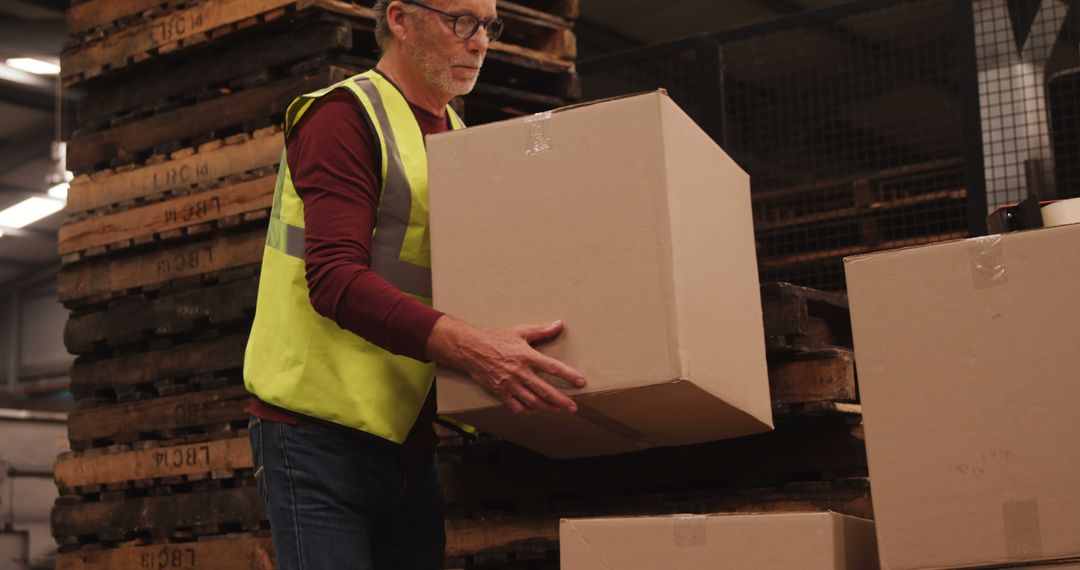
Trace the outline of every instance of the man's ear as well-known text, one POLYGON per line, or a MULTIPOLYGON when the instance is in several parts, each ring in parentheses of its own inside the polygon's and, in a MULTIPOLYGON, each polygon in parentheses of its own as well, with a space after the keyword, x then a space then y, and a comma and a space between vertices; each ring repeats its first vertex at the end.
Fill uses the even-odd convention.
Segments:
POLYGON ((394 1, 389 4, 387 10, 387 22, 388 26, 395 38, 399 41, 405 39, 407 30, 406 23, 408 16, 401 2, 394 1))

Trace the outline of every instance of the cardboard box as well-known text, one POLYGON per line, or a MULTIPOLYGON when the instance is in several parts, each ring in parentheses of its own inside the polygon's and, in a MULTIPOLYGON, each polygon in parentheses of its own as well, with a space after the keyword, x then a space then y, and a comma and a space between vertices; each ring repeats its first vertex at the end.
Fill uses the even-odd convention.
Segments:
POLYGON ((1080 556, 1080 281, 1080 224, 924 246, 846 259, 847 280, 882 567, 889 570, 951 568, 1080 556))
POLYGON ((829 512, 816 513, 685 515, 625 518, 563 519, 560 525, 561 570, 593 570, 603 568, 623 570, 873 570, 878 567, 873 522, 829 512))
POLYGON ((662 92, 652 92, 437 135, 428 139, 434 304, 439 309, 480 327, 494 327, 565 320, 566 332, 540 350, 581 370, 590 384, 584 389, 568 391, 579 404, 579 414, 515 415, 456 370, 439 369, 439 412, 555 458, 627 452, 651 447, 690 444, 767 431, 772 425, 748 176, 662 92))

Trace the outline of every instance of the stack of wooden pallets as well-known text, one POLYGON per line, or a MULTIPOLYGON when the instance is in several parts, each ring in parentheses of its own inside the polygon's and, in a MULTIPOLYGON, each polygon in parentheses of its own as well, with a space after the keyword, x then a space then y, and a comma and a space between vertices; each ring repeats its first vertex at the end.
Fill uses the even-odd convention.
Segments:
MULTIPOLYGON (((59 298, 72 312, 64 334, 67 348, 78 357, 70 375, 78 409, 70 415, 69 432, 73 451, 59 458, 55 473, 61 496, 54 511, 53 532, 61 546, 58 568, 112 569, 129 568, 272 569, 273 555, 265 514, 252 476, 252 459, 246 436, 248 395, 242 385, 243 352, 254 311, 259 267, 282 145, 282 112, 293 98, 369 68, 377 58, 370 4, 323 0, 88 0, 71 6, 68 16, 69 46, 61 57, 64 84, 83 91, 76 130, 69 144, 68 167, 76 172, 58 242, 63 261, 58 288, 59 298)), ((498 2, 508 29, 501 42, 492 44, 478 90, 462 102, 466 120, 473 124, 560 106, 577 97, 572 21, 578 8, 575 0, 498 2)))

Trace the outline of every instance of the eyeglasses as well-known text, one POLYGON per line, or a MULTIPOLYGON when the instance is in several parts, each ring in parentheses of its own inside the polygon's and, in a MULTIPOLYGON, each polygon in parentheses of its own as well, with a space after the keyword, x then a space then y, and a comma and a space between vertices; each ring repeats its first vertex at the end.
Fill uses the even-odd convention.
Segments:
POLYGON ((471 14, 466 13, 458 14, 449 13, 412 0, 401 0, 406 4, 416 6, 441 15, 453 21, 452 27, 454 35, 463 40, 467 40, 474 36, 479 29, 483 27, 489 41, 495 41, 500 37, 504 27, 503 20, 497 18, 486 20, 482 20, 471 14))

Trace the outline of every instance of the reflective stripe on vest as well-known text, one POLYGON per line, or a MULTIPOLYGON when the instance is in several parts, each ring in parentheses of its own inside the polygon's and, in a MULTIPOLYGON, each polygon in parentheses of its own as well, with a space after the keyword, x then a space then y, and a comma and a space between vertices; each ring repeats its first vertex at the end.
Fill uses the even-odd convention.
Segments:
MULTIPOLYGON (((393 129, 378 90, 368 77, 356 77, 352 79, 372 103, 386 149, 384 178, 370 254, 370 267, 377 273, 401 291, 428 298, 432 296, 430 268, 407 262, 399 258, 409 225, 413 192, 399 155, 393 129)), ((286 223, 276 216, 271 217, 267 245, 294 257, 304 259, 304 229, 286 223)), ((293 121, 311 106, 313 99, 290 108, 287 116, 293 121)), ((448 110, 454 128, 461 128, 461 121, 452 110, 448 110)), ((324 94, 338 85, 315 93, 324 94)), ((285 156, 281 159, 284 166, 285 156)))

